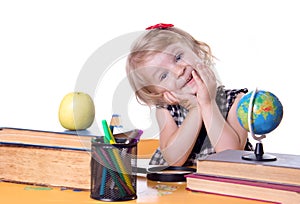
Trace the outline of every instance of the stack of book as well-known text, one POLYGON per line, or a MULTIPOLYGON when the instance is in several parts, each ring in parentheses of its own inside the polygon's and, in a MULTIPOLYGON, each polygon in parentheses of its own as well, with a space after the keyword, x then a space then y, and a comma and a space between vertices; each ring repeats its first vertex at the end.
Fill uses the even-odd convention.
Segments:
MULTIPOLYGON (((91 186, 91 174, 90 170, 91 154, 91 138, 97 137, 85 131, 79 132, 54 132, 13 128, 0 128, 0 181, 6 181, 11 182, 32 184, 37 185, 54 186, 88 190, 91 186)), ((130 137, 137 132, 135 130, 113 135, 118 138, 125 138, 130 137)))
POLYGON ((187 175, 187 189, 192 191, 210 193, 244 198, 279 203, 286 203, 293 204, 300 203, 300 155, 278 154, 272 154, 278 158, 274 161, 253 161, 243 160, 242 156, 250 153, 246 151, 234 150, 227 150, 225 151, 208 156, 205 160, 198 160, 196 173, 187 175))
POLYGON ((19 183, 25 183, 39 185, 54 186, 83 189, 90 189, 90 145, 91 137, 65 133, 9 128, 1 128, 0 133, 0 180, 19 183))

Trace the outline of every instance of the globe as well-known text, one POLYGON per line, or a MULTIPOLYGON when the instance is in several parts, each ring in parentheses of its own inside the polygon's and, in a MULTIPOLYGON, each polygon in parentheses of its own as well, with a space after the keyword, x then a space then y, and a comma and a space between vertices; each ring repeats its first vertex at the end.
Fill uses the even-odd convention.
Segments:
MULTIPOLYGON (((266 134, 272 131, 277 128, 281 121, 283 116, 283 107, 281 103, 277 97, 272 93, 268 91, 258 90, 255 94, 253 98, 253 103, 251 117, 251 125, 252 133, 260 135, 266 134)), ((239 102, 236 110, 237 112, 237 117, 240 124, 243 128, 250 132, 248 120, 248 113, 249 109, 250 101, 253 91, 244 95, 239 102)))

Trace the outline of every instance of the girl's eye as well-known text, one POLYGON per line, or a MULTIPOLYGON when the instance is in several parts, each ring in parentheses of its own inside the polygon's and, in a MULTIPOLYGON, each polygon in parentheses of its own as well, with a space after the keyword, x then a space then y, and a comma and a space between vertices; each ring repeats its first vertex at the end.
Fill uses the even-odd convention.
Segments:
POLYGON ((164 73, 160 76, 160 81, 165 80, 163 79, 167 78, 168 73, 166 72, 164 73))
POLYGON ((175 56, 175 62, 177 62, 181 60, 182 58, 182 54, 181 53, 176 55, 175 56))

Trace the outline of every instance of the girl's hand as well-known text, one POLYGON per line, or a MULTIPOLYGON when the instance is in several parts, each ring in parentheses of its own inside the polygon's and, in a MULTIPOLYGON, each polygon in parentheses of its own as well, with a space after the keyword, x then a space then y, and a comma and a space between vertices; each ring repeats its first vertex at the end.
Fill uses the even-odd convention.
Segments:
POLYGON ((202 67, 198 67, 198 73, 194 70, 192 73, 194 80, 195 80, 198 87, 196 96, 197 96, 198 101, 201 106, 203 105, 210 104, 212 100, 213 101, 214 101, 216 97, 217 88, 217 84, 215 75, 211 69, 210 68, 201 66, 202 67))
POLYGON ((190 94, 181 94, 173 92, 165 92, 164 94, 164 98, 167 103, 171 105, 178 104, 179 104, 189 110, 193 108, 199 107, 199 106, 196 95, 190 94))

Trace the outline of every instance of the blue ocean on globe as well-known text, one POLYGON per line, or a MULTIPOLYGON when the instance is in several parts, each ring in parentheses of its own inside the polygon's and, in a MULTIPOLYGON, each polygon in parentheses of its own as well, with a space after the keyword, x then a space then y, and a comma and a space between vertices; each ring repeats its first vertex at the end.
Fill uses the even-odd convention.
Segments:
MULTIPOLYGON (((281 121, 283 117, 283 107, 281 103, 277 97, 272 93, 268 91, 258 90, 255 94, 253 101, 253 105, 251 117, 251 126, 254 134, 262 135, 270 132, 277 128, 281 121)), ((238 120, 241 126, 249 132, 250 132, 248 120, 248 110, 251 96, 253 92, 249 92, 242 97, 238 104, 237 109, 237 114, 238 120)))

